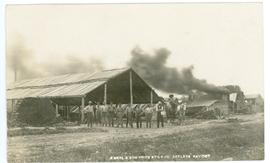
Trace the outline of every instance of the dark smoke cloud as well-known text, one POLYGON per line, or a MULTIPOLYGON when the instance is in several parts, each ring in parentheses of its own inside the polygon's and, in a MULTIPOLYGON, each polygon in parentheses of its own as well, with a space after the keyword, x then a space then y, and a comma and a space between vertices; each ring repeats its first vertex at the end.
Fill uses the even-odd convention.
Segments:
MULTIPOLYGON (((34 57, 31 50, 27 49, 24 45, 21 39, 17 38, 19 39, 13 44, 7 47, 7 64, 8 66, 14 74, 16 72, 17 79, 32 78, 38 76, 39 76, 40 73, 39 73, 37 68, 33 67, 33 64, 35 63, 32 62, 34 57)), ((15 78, 15 74, 14 76, 14 80, 15 78)))
POLYGON ((89 57, 88 59, 82 59, 75 56, 77 55, 70 55, 64 59, 56 60, 52 57, 50 61, 45 61, 41 63, 37 63, 33 54, 32 51, 25 47, 22 40, 18 40, 13 44, 7 47, 7 59, 8 67, 11 71, 11 73, 17 72, 17 80, 29 79, 32 78, 48 76, 64 74, 70 73, 91 72, 97 71, 103 69, 103 65, 101 61, 97 59, 89 57))
POLYGON ((76 55, 70 55, 60 62, 56 63, 58 62, 45 63, 44 66, 44 67, 49 75, 57 75, 71 73, 90 72, 92 72, 104 69, 102 62, 100 60, 93 58, 91 58, 83 60, 80 58, 76 57, 76 55))
POLYGON ((194 76, 192 72, 194 68, 193 66, 186 67, 179 71, 179 70, 175 68, 167 67, 166 64, 168 58, 170 54, 169 50, 165 48, 161 48, 155 51, 155 54, 152 56, 146 53, 138 47, 135 47, 131 53, 132 57, 128 64, 130 66, 150 84, 154 87, 163 91, 167 92, 183 94, 185 93, 189 93, 194 90, 202 91, 208 93, 217 93, 226 92, 227 90, 221 87, 218 87, 212 84, 208 84, 206 80, 198 79, 194 76))

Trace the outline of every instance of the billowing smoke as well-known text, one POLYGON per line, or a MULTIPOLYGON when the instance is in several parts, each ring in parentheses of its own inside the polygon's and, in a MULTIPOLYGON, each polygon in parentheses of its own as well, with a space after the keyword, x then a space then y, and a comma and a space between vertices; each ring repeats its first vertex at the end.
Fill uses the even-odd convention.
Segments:
POLYGON ((103 66, 102 62, 100 60, 93 58, 86 59, 84 60, 80 58, 76 57, 76 55, 68 55, 64 60, 58 61, 53 61, 49 63, 44 63, 43 66, 46 71, 48 75, 58 75, 70 73, 90 72, 93 72, 98 71, 104 69, 103 66))
POLYGON ((138 46, 131 51, 132 57, 128 64, 151 85, 156 88, 166 92, 177 93, 182 94, 189 93, 193 90, 197 90, 202 91, 208 93, 217 93, 226 92, 226 89, 207 83, 207 80, 198 79, 194 76, 192 72, 194 68, 193 66, 188 67, 181 70, 180 71, 176 68, 167 67, 166 64, 168 58, 171 52, 165 48, 161 48, 155 51, 155 53, 153 56, 148 54, 142 50, 138 46))
MULTIPOLYGON (((33 78, 40 77, 57 75, 71 73, 89 72, 93 72, 98 71, 103 69, 103 65, 101 61, 97 59, 89 57, 90 58, 82 59, 75 56, 77 55, 70 55, 64 58, 57 60, 53 59, 52 57, 50 61, 43 61, 42 63, 38 63, 35 58, 32 52, 27 48, 25 46, 22 41, 18 41, 7 48, 7 59, 8 67, 9 71, 6 73, 12 73, 16 74, 18 80, 28 79, 33 78)), ((13 78, 12 81, 7 82, 14 82, 13 78)), ((12 76, 14 75, 9 75, 12 76)))
POLYGON ((31 78, 39 76, 40 73, 39 73, 37 68, 31 65, 35 64, 32 62, 34 57, 31 51, 25 47, 21 39, 18 39, 15 43, 7 47, 7 63, 8 67, 14 74, 14 80, 20 79, 31 78))

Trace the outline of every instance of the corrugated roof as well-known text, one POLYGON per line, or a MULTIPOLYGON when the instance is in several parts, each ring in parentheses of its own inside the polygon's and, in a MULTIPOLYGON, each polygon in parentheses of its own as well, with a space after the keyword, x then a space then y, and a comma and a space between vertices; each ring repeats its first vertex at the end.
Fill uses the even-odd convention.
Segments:
POLYGON ((13 83, 12 86, 8 87, 7 92, 7 99, 19 99, 33 97, 78 97, 86 94, 90 92, 99 86, 103 84, 108 80, 128 70, 130 68, 123 68, 121 69, 106 70, 99 72, 93 73, 89 73, 69 74, 51 77, 31 79, 29 80, 24 80, 13 83))
POLYGON ((23 80, 13 83, 8 86, 8 89, 14 89, 30 87, 30 88, 37 87, 44 87, 56 85, 64 85, 78 83, 90 82, 96 80, 106 80, 111 78, 129 69, 130 68, 122 68, 120 69, 105 70, 103 71, 92 73, 86 73, 68 74, 50 77, 37 78, 33 79, 23 80))
POLYGON ((219 100, 196 100, 192 102, 187 104, 187 107, 202 107, 206 106, 207 107, 212 105, 213 104, 219 100))

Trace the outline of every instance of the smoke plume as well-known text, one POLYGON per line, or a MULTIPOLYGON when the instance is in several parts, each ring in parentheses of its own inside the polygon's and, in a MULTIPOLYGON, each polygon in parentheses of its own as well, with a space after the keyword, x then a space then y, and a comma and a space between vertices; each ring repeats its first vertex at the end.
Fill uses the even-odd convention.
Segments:
POLYGON ((7 63, 8 67, 14 74, 14 80, 20 79, 31 78, 39 76, 40 73, 39 73, 37 68, 31 66, 35 63, 32 62, 34 57, 31 50, 27 49, 24 45, 21 39, 18 39, 15 43, 7 47, 7 63))
POLYGON ((131 53, 132 57, 128 64, 151 85, 156 88, 166 92, 177 93, 182 94, 186 93, 190 93, 192 90, 196 90, 201 91, 208 93, 217 93, 226 92, 226 89, 207 83, 207 80, 198 79, 193 75, 193 71, 194 67, 192 66, 187 67, 179 71, 177 68, 166 67, 166 63, 168 58, 171 52, 165 48, 161 48, 155 51, 155 54, 152 56, 146 53, 138 47, 135 47, 131 53))
POLYGON ((89 57, 89 58, 84 60, 80 58, 76 57, 76 55, 68 55, 68 56, 59 62, 55 61, 48 63, 44 63, 43 66, 46 71, 47 75, 58 75, 72 73, 91 72, 99 71, 100 70, 104 69, 101 61, 97 59, 89 57))
MULTIPOLYGON (((89 57, 85 59, 78 58, 74 53, 74 55, 70 55, 60 60, 56 60, 52 57, 50 61, 43 61, 42 63, 38 63, 35 58, 31 50, 30 50, 24 45, 22 40, 17 40, 15 43, 7 47, 7 60, 9 71, 6 73, 12 73, 16 74, 18 80, 28 79, 32 78, 50 76, 70 73, 91 72, 99 71, 103 69, 103 65, 101 61, 97 59, 89 57)), ((13 82, 14 80, 7 82, 13 82)))

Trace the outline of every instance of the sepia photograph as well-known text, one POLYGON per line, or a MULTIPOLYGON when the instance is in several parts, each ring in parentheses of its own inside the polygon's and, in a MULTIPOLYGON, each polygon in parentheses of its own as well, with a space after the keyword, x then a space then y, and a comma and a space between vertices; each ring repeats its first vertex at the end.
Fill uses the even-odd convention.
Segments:
POLYGON ((236 161, 265 160, 264 104, 264 65, 263 6, 262 2, 230 3, 197 3, 181 3, 79 4, 9 4, 5 6, 5 84, 6 125, 7 145, 7 162, 99 162, 186 161, 236 161))

